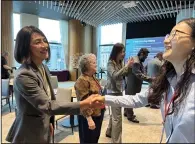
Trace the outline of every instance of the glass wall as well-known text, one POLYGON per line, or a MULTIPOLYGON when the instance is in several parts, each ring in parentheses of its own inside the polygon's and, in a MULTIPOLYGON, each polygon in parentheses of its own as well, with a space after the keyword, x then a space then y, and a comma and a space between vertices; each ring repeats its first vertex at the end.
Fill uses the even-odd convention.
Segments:
MULTIPOLYGON (((102 26, 100 28, 100 43, 98 51, 98 72, 100 72, 102 70, 106 73, 102 74, 102 78, 106 79, 107 71, 107 64, 112 48, 115 43, 122 43, 122 23, 120 24, 116 24, 112 25, 102 26)), ((99 78, 101 78, 101 74, 99 74, 99 78)))
MULTIPOLYGON (((13 27, 14 41, 14 48, 15 46, 15 42, 17 34, 21 28, 21 24, 20 17, 21 19, 20 14, 14 13, 13 13, 13 27)), ((16 61, 15 60, 14 58, 14 64, 16 68, 20 68, 18 67, 22 64, 20 64, 16 61)))

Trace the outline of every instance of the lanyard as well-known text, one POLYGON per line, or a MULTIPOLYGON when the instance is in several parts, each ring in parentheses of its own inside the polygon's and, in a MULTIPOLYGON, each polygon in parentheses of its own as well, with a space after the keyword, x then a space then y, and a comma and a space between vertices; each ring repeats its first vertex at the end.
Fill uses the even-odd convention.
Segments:
MULTIPOLYGON (((171 102, 172 104, 173 102, 176 98, 177 97, 176 94, 178 93, 174 92, 174 93, 168 105, 167 102, 167 95, 166 93, 164 104, 164 115, 163 126, 162 133, 160 141, 160 143, 162 143, 163 135, 164 135, 165 125, 166 118, 170 109, 171 102)), ((172 129, 171 133, 168 138, 169 139, 170 138, 173 131, 173 126, 172 129)))
POLYGON ((171 102, 172 104, 173 102, 176 98, 177 94, 176 96, 177 93, 175 91, 169 103, 168 105, 167 102, 167 93, 165 97, 164 108, 164 116, 163 125, 165 123, 166 119, 167 116, 170 109, 171 102))

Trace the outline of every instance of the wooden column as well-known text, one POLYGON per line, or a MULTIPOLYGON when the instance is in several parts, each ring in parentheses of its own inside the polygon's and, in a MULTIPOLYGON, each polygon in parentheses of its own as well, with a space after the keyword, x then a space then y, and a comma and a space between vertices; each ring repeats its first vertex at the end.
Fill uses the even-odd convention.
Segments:
POLYGON ((9 57, 8 62, 9 66, 13 66, 14 65, 13 50, 14 50, 13 45, 14 41, 13 32, 13 5, 12 1, 2 1, 1 4, 1 10, 2 8, 1 13, 2 11, 1 24, 2 35, 1 44, 1 49, 2 53, 4 51, 8 51, 9 53, 9 57))
MULTIPOLYGON (((93 33, 92 26, 86 25, 87 26, 83 26, 79 20, 74 20, 74 19, 69 21, 69 41, 69 45, 68 60, 69 60, 68 64, 68 68, 70 72, 71 76, 71 80, 75 81, 76 79, 76 71, 77 70, 73 69, 73 65, 71 61, 73 55, 77 54, 81 54, 92 53, 93 41, 93 33)), ((80 74, 80 70, 78 73, 78 77, 80 74)))
POLYGON ((69 60, 69 65, 68 67, 70 72, 71 78, 71 80, 75 81, 76 79, 76 71, 73 66, 72 61, 73 56, 82 52, 83 46, 83 41, 84 31, 83 27, 80 22, 81 21, 75 20, 74 19, 69 21, 69 50, 68 54, 69 60))

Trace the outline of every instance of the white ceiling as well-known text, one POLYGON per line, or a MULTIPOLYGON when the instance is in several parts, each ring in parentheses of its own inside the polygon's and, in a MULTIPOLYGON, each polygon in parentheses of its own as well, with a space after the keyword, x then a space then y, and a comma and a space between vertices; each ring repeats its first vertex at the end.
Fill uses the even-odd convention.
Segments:
POLYGON ((186 12, 187 13, 191 11, 187 10, 189 8, 195 9, 195 1, 189 0, 183 1, 185 0, 164 0, 136 1, 135 2, 129 1, 89 1, 79 0, 81 1, 73 0, 65 0, 61 1, 57 0, 52 0, 54 1, 31 1, 31 3, 35 3, 35 5, 38 5, 44 8, 50 9, 52 11, 56 13, 60 13, 62 15, 71 19, 73 18, 81 21, 93 26, 106 25, 120 23, 126 23, 131 22, 129 23, 162 19, 174 17, 178 14, 181 9, 186 9, 185 13, 186 12))

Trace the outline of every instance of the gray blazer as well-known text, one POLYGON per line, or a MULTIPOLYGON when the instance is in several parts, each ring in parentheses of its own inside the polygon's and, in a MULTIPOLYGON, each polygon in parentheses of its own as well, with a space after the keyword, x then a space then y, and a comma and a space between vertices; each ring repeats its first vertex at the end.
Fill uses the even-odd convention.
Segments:
POLYGON ((50 131, 49 127, 50 123, 54 123, 54 115, 69 114, 80 114, 80 104, 78 103, 58 102, 55 97, 54 92, 51 86, 50 75, 47 67, 44 66, 46 72, 46 76, 51 92, 50 90, 51 96, 51 100, 48 95, 46 87, 43 82, 43 79, 38 71, 37 67, 33 64, 22 64, 20 68, 17 70, 14 82, 14 92, 16 101, 17 111, 17 115, 14 122, 11 127, 7 136, 6 140, 13 143, 48 143, 50 140, 50 131))
POLYGON ((106 89, 108 89, 114 91, 118 93, 122 92, 121 90, 123 82, 123 76, 127 75, 128 73, 129 68, 126 66, 122 67, 122 65, 117 65, 114 61, 110 60, 109 59, 107 66, 107 82, 106 89))
POLYGON ((157 58, 155 58, 148 62, 147 67, 147 75, 151 77, 155 77, 159 75, 160 73, 161 68, 163 63, 156 57, 157 58))
POLYGON ((128 74, 126 78, 126 89, 125 91, 126 95, 135 95, 135 94, 140 92, 141 90, 143 80, 149 82, 153 81, 152 80, 152 79, 144 74, 144 67, 142 63, 139 59, 137 55, 136 57, 133 57, 134 61, 134 63, 130 69, 128 74))

